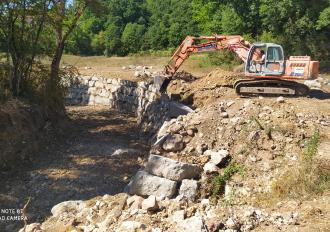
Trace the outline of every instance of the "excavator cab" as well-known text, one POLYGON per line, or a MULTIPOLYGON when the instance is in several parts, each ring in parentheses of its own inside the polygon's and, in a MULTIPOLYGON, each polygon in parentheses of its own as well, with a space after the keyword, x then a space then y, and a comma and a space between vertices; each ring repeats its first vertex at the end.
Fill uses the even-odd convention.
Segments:
POLYGON ((257 43, 252 45, 249 51, 248 58, 246 64, 245 71, 247 76, 277 76, 283 75, 285 71, 285 65, 284 54, 282 46, 272 43, 257 43), (262 51, 263 51, 265 55, 265 59, 261 62, 262 51))

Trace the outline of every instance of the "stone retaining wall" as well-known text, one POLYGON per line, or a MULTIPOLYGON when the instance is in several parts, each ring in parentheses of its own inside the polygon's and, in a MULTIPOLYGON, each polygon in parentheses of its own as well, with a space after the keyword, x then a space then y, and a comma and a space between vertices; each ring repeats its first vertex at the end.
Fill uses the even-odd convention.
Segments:
POLYGON ((148 138, 150 143, 154 142, 158 130, 165 121, 191 111, 191 109, 179 103, 171 101, 168 95, 162 94, 158 91, 157 84, 153 84, 152 80, 136 82, 126 80, 110 78, 106 78, 93 76, 94 77, 78 77, 70 83, 68 85, 68 93, 66 97, 66 103, 69 105, 107 105, 111 108, 117 109, 122 112, 127 113, 134 113, 137 117, 140 128, 141 134, 144 138, 148 138))
POLYGON ((144 81, 136 82, 114 78, 106 78, 93 76, 91 77, 82 76, 77 78, 69 84, 68 93, 66 97, 66 103, 69 105, 108 105, 112 108, 114 108, 126 113, 133 113, 140 118, 141 118, 148 106, 157 99, 158 93, 157 88, 149 81, 144 81))

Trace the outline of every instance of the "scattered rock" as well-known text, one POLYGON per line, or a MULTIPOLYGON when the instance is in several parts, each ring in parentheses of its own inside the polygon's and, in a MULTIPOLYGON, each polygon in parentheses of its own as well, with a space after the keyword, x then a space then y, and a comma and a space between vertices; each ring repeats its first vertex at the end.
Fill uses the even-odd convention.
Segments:
POLYGON ((147 231, 147 226, 145 224, 135 221, 125 221, 121 223, 121 224, 117 230, 114 231, 117 232, 130 232, 143 231, 147 231))
POLYGON ((154 211, 158 210, 159 207, 155 196, 152 195, 150 196, 146 199, 143 200, 142 205, 142 209, 149 211, 154 211))
POLYGON ((325 170, 330 170, 330 142, 324 141, 319 144, 317 153, 315 157, 315 159, 319 167, 325 170))
POLYGON ((204 172, 204 173, 208 174, 211 173, 215 173, 219 171, 221 169, 215 165, 215 164, 211 162, 207 162, 204 166, 203 168, 204 172))
POLYGON ((220 114, 222 118, 228 118, 229 116, 230 115, 226 112, 223 112, 220 114))
POLYGON ((219 165, 225 161, 228 157, 229 156, 229 152, 226 150, 222 149, 217 151, 208 150, 204 152, 204 155, 210 156, 210 158, 211 158, 209 162, 215 164, 215 165, 219 165))
POLYGON ((140 196, 135 195, 133 196, 128 198, 127 200, 127 204, 130 208, 132 210, 140 209, 142 207, 142 203, 144 199, 144 198, 140 196))
POLYGON ((233 218, 228 218, 226 222, 225 223, 225 224, 228 229, 237 230, 239 229, 239 223, 233 218))
POLYGON ((41 228, 41 224, 39 223, 33 223, 28 225, 27 225, 25 229, 23 228, 18 231, 20 232, 43 232, 45 231, 41 228))
POLYGON ((169 111, 168 113, 170 118, 178 117, 180 115, 185 115, 194 111, 189 107, 180 103, 171 101, 169 105, 169 111))
POLYGON ((183 129, 183 125, 179 124, 180 123, 176 123, 170 127, 170 131, 173 133, 177 133, 181 130, 183 129))
POLYGON ((175 212, 174 212, 170 219, 175 222, 177 223, 181 223, 185 218, 185 212, 184 210, 180 210, 175 212))
POLYGON ((201 216, 194 216, 190 218, 184 220, 178 225, 182 232, 206 232, 206 230, 204 230, 204 224, 202 219, 201 216))
POLYGON ((114 151, 111 156, 117 156, 119 157, 125 155, 133 155, 138 153, 138 150, 134 149, 118 149, 114 151))
POLYGON ((312 89, 321 89, 321 83, 316 80, 306 80, 304 83, 305 85, 312 89))
POLYGON ((163 149, 166 151, 181 151, 184 147, 183 138, 182 136, 178 134, 173 134, 175 135, 169 135, 166 140, 163 144, 163 149))
POLYGON ((181 184, 179 192, 180 196, 181 195, 187 199, 191 201, 194 201, 197 195, 198 187, 198 182, 196 180, 192 180, 184 179, 181 184))
POLYGON ((203 143, 204 144, 198 144, 196 148, 196 150, 197 154, 201 155, 208 149, 208 145, 203 143))
POLYGON ((285 101, 283 97, 281 96, 279 97, 275 100, 279 103, 284 103, 285 101))

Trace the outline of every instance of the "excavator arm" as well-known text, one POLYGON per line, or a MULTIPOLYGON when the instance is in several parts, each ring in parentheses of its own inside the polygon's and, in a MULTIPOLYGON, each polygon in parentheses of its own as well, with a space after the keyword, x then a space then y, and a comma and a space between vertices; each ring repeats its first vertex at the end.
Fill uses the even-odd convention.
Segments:
POLYGON ((228 50, 232 51, 237 54, 239 58, 245 62, 247 60, 248 54, 251 44, 243 39, 243 37, 239 36, 234 36, 216 35, 214 36, 205 36, 197 37, 187 36, 180 46, 177 49, 166 66, 164 71, 166 75, 168 75, 170 79, 176 72, 180 67, 186 59, 188 59, 191 53, 197 53, 214 51, 219 50, 228 50))
POLYGON ((237 94, 259 94, 282 95, 288 95, 303 96, 307 94, 309 90, 307 86, 292 80, 297 79, 311 79, 316 77, 318 73, 319 62, 311 60, 310 56, 291 56, 289 60, 284 60, 283 50, 281 46, 273 43, 267 43, 251 44, 243 39, 243 37, 238 35, 229 36, 223 35, 216 35, 214 36, 203 36, 199 37, 187 36, 177 49, 164 69, 163 74, 154 77, 154 82, 161 92, 165 92, 167 87, 174 75, 187 58, 188 59, 191 53, 197 53, 221 50, 228 50, 236 53, 239 58, 247 64, 245 72, 245 78, 237 81, 233 86, 237 94), (263 54, 266 56, 264 58, 265 62, 258 71, 255 65, 254 69, 251 68, 253 61, 260 62, 263 54), (266 55, 264 50, 266 50, 266 55))

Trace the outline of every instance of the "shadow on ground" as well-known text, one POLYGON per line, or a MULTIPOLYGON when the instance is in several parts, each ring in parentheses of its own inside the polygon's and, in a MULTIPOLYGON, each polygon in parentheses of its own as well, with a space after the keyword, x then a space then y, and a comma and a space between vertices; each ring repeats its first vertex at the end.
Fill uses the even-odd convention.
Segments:
MULTIPOLYGON (((32 164, 14 173, 1 173, 0 208, 22 208, 27 199, 31 196, 31 202, 28 208, 29 222, 42 220, 49 215, 51 207, 60 202, 70 200, 85 200, 100 195, 121 193, 130 178, 140 167, 141 162, 139 158, 144 159, 148 153, 148 147, 141 142, 135 118, 131 115, 124 115, 104 107, 99 108, 87 106, 82 107, 72 107, 68 108, 70 119, 67 135, 50 145, 46 145, 40 155, 32 164), (111 156, 116 149, 131 149, 118 156, 111 156)), ((24 222, 0 222, 0 231, 13 231, 22 226, 24 222)))
POLYGON ((328 92, 327 92, 320 90, 311 90, 309 94, 310 97, 322 100, 325 100, 330 99, 330 93, 328 92))

